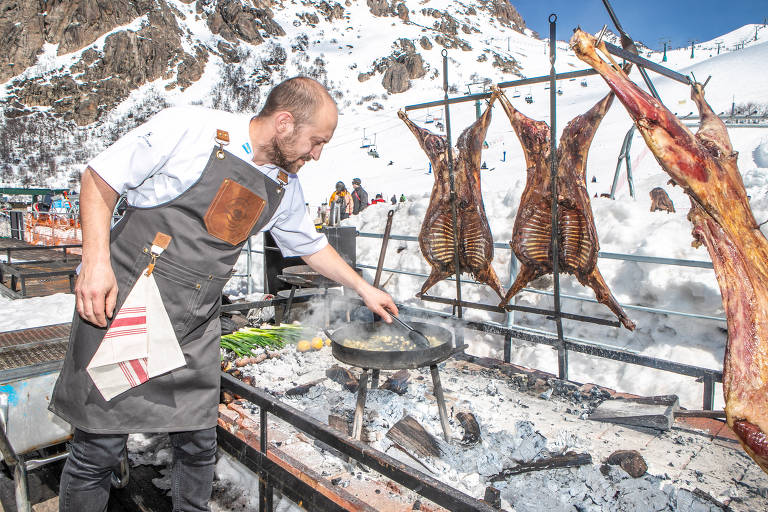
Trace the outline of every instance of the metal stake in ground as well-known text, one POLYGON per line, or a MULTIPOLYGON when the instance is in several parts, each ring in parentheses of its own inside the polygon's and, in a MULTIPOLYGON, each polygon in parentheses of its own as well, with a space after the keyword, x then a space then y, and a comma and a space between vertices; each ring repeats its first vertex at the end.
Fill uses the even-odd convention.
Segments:
MULTIPOLYGON (((443 49, 441 53, 443 57, 443 69, 444 107, 446 123, 446 138, 448 149, 448 163, 451 205, 453 236, 454 260, 456 280, 456 299, 461 302, 461 271, 458 242, 458 230, 456 196, 453 157, 453 149, 451 137, 451 128, 450 111, 448 99, 448 67, 447 50, 443 49)), ((462 318, 462 309, 460 305, 456 307, 457 318, 462 318)))
POLYGON ((558 341, 558 362, 559 378, 568 379, 568 366, 567 353, 563 336, 560 297, 559 268, 559 246, 558 205, 556 142, 556 99, 556 73, 555 69, 556 51, 556 25, 557 15, 553 13, 549 16, 550 36, 549 46, 551 67, 550 74, 550 179, 552 196, 551 213, 551 251, 554 287, 554 319, 556 324, 558 341))

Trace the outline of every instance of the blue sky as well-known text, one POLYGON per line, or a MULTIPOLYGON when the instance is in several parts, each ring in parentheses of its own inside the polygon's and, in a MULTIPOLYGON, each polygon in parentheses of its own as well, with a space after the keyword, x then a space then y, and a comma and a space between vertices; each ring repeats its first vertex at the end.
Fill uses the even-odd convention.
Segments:
MULTIPOLYGON (((749 23, 761 23, 768 14, 768 0, 733 0, 727 3, 720 0, 612 0, 611 4, 625 31, 634 39, 642 42, 653 49, 661 49, 661 40, 672 40, 672 47, 687 46, 690 40, 707 41, 749 23)), ((557 13, 557 39, 567 40, 576 26, 593 33, 601 29, 604 24, 616 32, 604 7, 602 0, 510 0, 523 17, 528 27, 538 32, 543 39, 549 36, 548 16, 552 13, 557 13)))

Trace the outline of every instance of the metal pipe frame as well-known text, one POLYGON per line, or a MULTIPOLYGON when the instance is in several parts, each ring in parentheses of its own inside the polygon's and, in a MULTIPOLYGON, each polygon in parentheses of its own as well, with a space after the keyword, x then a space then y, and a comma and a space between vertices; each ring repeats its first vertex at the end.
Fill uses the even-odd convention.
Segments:
MULTIPOLYGON (((478 303, 463 301, 458 301, 454 299, 431 296, 422 296, 421 300, 425 301, 464 307, 474 309, 494 312, 499 313, 505 313, 509 311, 518 311, 551 317, 555 315, 556 311, 526 306, 512 305, 506 305, 502 307, 478 303)), ((560 312, 560 316, 566 319, 615 327, 620 327, 620 322, 611 320, 574 314, 564 313, 560 312)))
MULTIPOLYGON (((703 398, 703 409, 711 410, 714 403, 714 383, 722 383, 722 371, 643 355, 636 352, 599 344, 585 340, 564 336, 563 344, 566 355, 569 350, 585 354, 696 378, 704 383, 703 398)), ((509 327, 493 322, 470 321, 463 319, 455 319, 451 313, 397 304, 401 315, 425 319, 438 319, 451 322, 453 330, 458 333, 463 329, 468 329, 503 336, 506 340, 517 339, 532 343, 558 347, 561 341, 547 333, 533 329, 520 327, 509 327)), ((356 298, 334 297, 334 300, 344 300, 363 305, 363 300, 356 298)), ((505 346, 505 362, 512 362, 506 357, 508 352, 505 346)))
MULTIPOLYGON (((458 237, 457 205, 457 197, 455 187, 455 181, 450 110, 448 100, 448 67, 447 50, 443 49, 441 53, 443 60, 443 79, 444 97, 443 104, 446 123, 446 140, 447 144, 450 193, 453 236, 453 244, 456 290, 456 299, 460 302, 462 298, 461 291, 461 272, 458 237)), ((462 318, 462 309, 459 305, 456 311, 458 318, 462 318)))
POLYGON ((550 36, 549 41, 550 62, 551 66, 550 73, 550 171, 551 205, 551 220, 550 243, 551 250, 554 297, 554 319, 556 327, 558 343, 558 374, 561 379, 568 379, 568 360, 563 337, 562 315, 560 297, 559 254, 558 196, 557 167, 558 162, 556 157, 557 143, 556 114, 557 110, 556 77, 555 63, 556 59, 556 25, 557 15, 553 13, 549 17, 550 36))
MULTIPOLYGON (((646 68, 686 85, 692 84, 690 78, 644 58, 626 51, 607 42, 606 47, 610 53, 633 63, 642 68, 646 68)), ((409 111, 442 106, 446 104, 450 105, 490 98, 491 93, 476 93, 452 98, 445 100, 437 100, 404 106, 404 110, 409 111)), ((497 83, 497 86, 502 89, 547 82, 551 81, 551 74, 528 78, 497 83)), ((555 80, 558 81, 587 76, 598 75, 594 69, 586 69, 575 71, 555 74, 555 80)))
MULTIPOLYGON (((266 481, 266 485, 281 486, 280 479, 283 475, 267 457, 268 444, 266 442, 267 415, 271 414, 287 422, 297 429, 342 453, 439 505, 449 510, 492 512, 496 509, 487 504, 449 486, 432 477, 413 468, 361 442, 337 432, 327 425, 301 411, 281 402, 273 396, 243 383, 222 371, 221 378, 221 387, 240 396, 260 407, 261 428, 262 432, 260 450, 255 450, 219 427, 218 431, 221 436, 219 442, 229 446, 228 450, 243 455, 242 459, 250 468, 255 468, 266 481), (262 468, 256 468, 255 461, 262 462, 262 468)), ((297 501, 305 500, 304 493, 313 498, 319 497, 317 491, 304 488, 287 489, 285 484, 286 494, 293 492, 297 501)), ((337 510, 339 509, 319 509, 316 510, 337 510)))

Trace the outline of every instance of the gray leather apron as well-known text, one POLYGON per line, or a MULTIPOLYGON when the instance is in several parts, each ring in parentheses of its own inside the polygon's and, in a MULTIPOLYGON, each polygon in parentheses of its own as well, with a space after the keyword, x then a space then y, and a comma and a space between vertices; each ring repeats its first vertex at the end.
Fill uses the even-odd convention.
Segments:
POLYGON ((107 403, 85 370, 107 330, 83 321, 75 311, 68 349, 60 375, 54 389, 49 409, 77 428, 92 433, 166 432, 204 429, 216 426, 220 376, 220 330, 219 313, 222 290, 247 238, 259 232, 273 216, 284 194, 282 185, 264 175, 248 163, 221 149, 215 147, 202 174, 196 183, 171 202, 148 208, 129 207, 121 221, 112 229, 110 242, 111 262, 118 284, 117 312, 139 275, 149 265, 151 244, 158 231, 173 236, 168 248, 157 258, 153 274, 186 360, 186 366, 156 377, 119 395, 107 403))

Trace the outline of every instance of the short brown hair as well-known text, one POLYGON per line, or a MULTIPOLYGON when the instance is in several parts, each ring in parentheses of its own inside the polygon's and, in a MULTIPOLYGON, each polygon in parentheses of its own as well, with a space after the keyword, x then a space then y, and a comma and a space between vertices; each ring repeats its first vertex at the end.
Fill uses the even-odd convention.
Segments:
POLYGON ((270 92, 264 106, 258 115, 260 117, 267 117, 279 111, 289 111, 294 118, 296 125, 301 125, 308 122, 319 106, 326 100, 335 103, 324 86, 315 80, 307 77, 298 76, 286 80, 274 87, 270 92))

